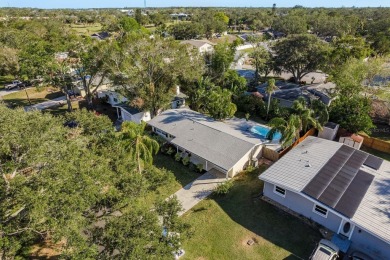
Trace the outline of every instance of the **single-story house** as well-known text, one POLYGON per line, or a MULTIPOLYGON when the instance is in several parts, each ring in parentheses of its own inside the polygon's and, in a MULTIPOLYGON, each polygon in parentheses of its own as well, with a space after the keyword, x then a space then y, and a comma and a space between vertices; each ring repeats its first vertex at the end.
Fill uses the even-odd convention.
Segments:
POLYGON ((186 108, 166 110, 148 122, 154 132, 166 139, 170 143, 176 147, 177 151, 188 155, 191 162, 198 164, 202 164, 205 171, 213 169, 217 170, 223 173, 228 177, 232 177, 252 163, 255 165, 261 155, 262 145, 267 142, 250 130, 249 122, 245 122, 245 120, 234 118, 221 122, 199 113, 186 108))
POLYGON ((140 124, 142 121, 147 122, 152 119, 149 111, 142 111, 137 108, 129 106, 127 103, 122 103, 120 104, 116 104, 112 106, 117 109, 117 111, 118 119, 122 121, 131 121, 140 124))
POLYGON ((189 45, 198 50, 200 54, 208 53, 212 52, 214 50, 213 43, 210 42, 205 40, 185 40, 181 42, 181 44, 185 44, 189 45))
POLYGON ((310 136, 298 145, 258 177, 264 182, 264 196, 303 216, 316 222, 334 232, 337 239, 343 241, 343 251, 357 249, 366 253, 375 259, 389 259, 390 253, 390 162, 340 143, 310 136))

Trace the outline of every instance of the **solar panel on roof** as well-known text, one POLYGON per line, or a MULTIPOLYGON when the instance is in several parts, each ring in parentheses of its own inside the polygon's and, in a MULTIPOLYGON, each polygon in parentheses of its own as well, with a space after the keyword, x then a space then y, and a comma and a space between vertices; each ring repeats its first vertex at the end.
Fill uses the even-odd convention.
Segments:
POLYGON ((370 154, 366 160, 365 159, 364 165, 365 165, 376 170, 378 170, 382 164, 383 162, 383 160, 375 156, 371 155, 370 154))
POLYGON ((365 153, 350 147, 343 145, 339 149, 320 170, 316 175, 305 187, 302 192, 330 207, 349 217, 353 216, 372 181, 374 176, 360 170, 361 166, 368 160, 369 155, 365 153))
POLYGON ((363 198, 372 182, 374 178, 374 176, 364 171, 360 170, 352 181, 348 188, 334 208, 336 210, 346 216, 352 218, 356 211, 363 198))
POLYGON ((345 146, 342 146, 329 160, 321 170, 317 174, 306 186, 303 190, 303 192, 312 197, 317 199, 323 192, 332 180, 337 174, 341 168, 349 158, 351 156, 354 149, 350 150, 348 148, 341 149, 345 146))

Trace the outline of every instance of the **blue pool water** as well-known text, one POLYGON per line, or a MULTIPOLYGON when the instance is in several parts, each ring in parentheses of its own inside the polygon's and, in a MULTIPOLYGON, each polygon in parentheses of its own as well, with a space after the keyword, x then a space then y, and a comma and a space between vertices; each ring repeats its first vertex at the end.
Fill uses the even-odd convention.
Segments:
MULTIPOLYGON (((268 133, 270 129, 269 128, 258 125, 256 126, 254 126, 249 130, 253 133, 259 136, 260 138, 265 139, 266 139, 267 133, 268 133)), ((281 133, 277 132, 273 137, 273 140, 280 140, 282 136, 281 133)))

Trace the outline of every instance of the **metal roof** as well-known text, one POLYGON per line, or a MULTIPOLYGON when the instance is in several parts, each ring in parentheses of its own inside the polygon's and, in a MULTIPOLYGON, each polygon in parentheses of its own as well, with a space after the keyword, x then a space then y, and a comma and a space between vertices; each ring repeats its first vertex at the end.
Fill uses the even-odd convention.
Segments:
POLYGON ((305 193, 305 187, 313 180, 317 177, 319 172, 327 167, 331 176, 321 180, 325 185, 320 185, 317 196, 314 192, 309 195, 323 204, 331 210, 341 213, 357 225, 390 244, 390 162, 377 158, 362 151, 354 150, 340 143, 327 140, 315 137, 308 137, 273 165, 258 178, 264 181, 269 182, 302 195, 305 193), (345 158, 338 157, 332 162, 331 158, 340 151, 345 154, 345 158), (340 171, 345 171, 341 176, 340 171), (320 195, 327 193, 324 197, 320 195), (328 192, 324 191, 329 188, 328 192), (339 162, 339 166, 335 165, 339 162))
POLYGON ((231 120, 227 122, 229 123, 216 121, 211 118, 196 112, 189 109, 173 109, 165 111, 152 119, 148 124, 174 136, 172 143, 181 147, 190 152, 195 154, 224 169, 229 170, 253 148, 257 145, 263 142, 259 137, 256 138, 252 133, 237 127, 241 127, 236 120, 231 120))

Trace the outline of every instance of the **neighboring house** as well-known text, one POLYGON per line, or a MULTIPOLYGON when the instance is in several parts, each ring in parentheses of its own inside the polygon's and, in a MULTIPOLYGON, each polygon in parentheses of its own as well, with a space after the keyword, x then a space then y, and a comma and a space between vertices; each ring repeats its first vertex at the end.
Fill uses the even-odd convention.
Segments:
POLYGON ((185 44, 193 47, 193 48, 198 50, 200 54, 209 53, 213 51, 214 50, 213 43, 210 42, 205 40, 185 40, 181 42, 181 44, 185 44))
POLYGON ((109 104, 112 106, 113 106, 127 102, 129 100, 119 93, 112 90, 99 90, 97 93, 97 97, 101 99, 103 99, 109 104))
MULTIPOLYGON (((323 86, 325 84, 316 84, 305 86, 301 86, 297 84, 283 81, 277 81, 276 84, 279 90, 275 90, 272 95, 272 99, 278 99, 280 106, 284 107, 288 107, 288 108, 292 106, 294 101, 298 99, 299 97, 303 97, 308 102, 315 99, 319 100, 323 103, 328 106, 330 105, 333 99, 330 95, 326 93, 323 86)), ((268 95, 266 92, 266 88, 269 83, 264 83, 257 87, 258 92, 264 96, 264 100, 267 101, 268 99, 268 95)))
POLYGON ((332 240, 342 242, 342 251, 357 249, 366 253, 376 259, 389 259, 390 251, 390 162, 345 145, 341 143, 310 136, 294 148, 262 174, 258 177, 264 182, 263 192, 265 196, 297 213, 318 223, 335 233, 332 240))
POLYGON ((130 106, 125 103, 120 103, 122 104, 117 104, 113 105, 117 110, 118 120, 123 121, 130 121, 134 122, 138 124, 142 122, 142 121, 147 122, 152 119, 151 118, 150 112, 147 111, 145 112, 138 109, 130 106))
POLYGON ((181 152, 185 156, 190 156, 190 161, 196 164, 201 163, 206 171, 213 169, 220 171, 228 177, 232 177, 244 169, 253 162, 255 164, 261 155, 262 145, 266 140, 262 139, 257 135, 250 131, 250 122, 234 118, 221 122, 199 113, 186 108, 180 109, 173 109, 165 111, 148 122, 154 132, 158 134, 164 138, 177 148, 177 152, 181 152))
MULTIPOLYGON (((106 90, 111 89, 112 82, 107 78, 103 78, 99 76, 96 76, 90 83, 90 90, 93 94, 93 92, 102 91, 106 90)), ((86 92, 83 85, 83 81, 79 78, 72 82, 74 86, 72 90, 74 94, 84 97, 86 96, 86 92)), ((88 82, 90 78, 88 75, 87 78, 87 82, 88 82)), ((73 74, 77 75, 74 71, 73 74)))
POLYGON ((98 40, 104 40, 110 37, 110 34, 107 32, 101 32, 99 33, 95 33, 91 35, 91 38, 98 40))

